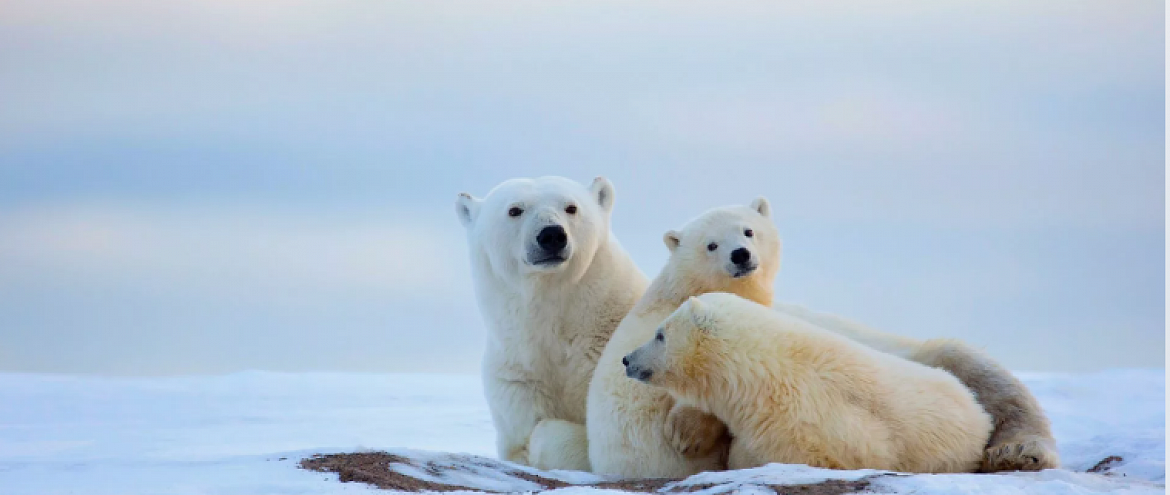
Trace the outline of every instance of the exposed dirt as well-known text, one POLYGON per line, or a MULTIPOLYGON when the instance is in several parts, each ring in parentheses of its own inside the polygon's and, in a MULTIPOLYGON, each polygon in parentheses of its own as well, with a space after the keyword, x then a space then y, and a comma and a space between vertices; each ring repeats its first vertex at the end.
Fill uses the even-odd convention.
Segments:
MULTIPOLYGON (((338 473, 341 482, 357 482, 369 484, 384 489, 412 492, 425 492, 476 491, 486 493, 505 493, 488 491, 468 487, 427 481, 396 472, 390 468, 391 464, 406 464, 435 475, 458 468, 419 461, 383 452, 318 455, 301 460, 300 466, 304 469, 320 472, 338 473)), ((573 485, 560 481, 486 462, 475 462, 475 458, 468 458, 469 462, 485 468, 497 470, 510 476, 528 481, 548 490, 570 486, 583 486, 646 493, 685 493, 707 489, 716 485, 689 485, 666 488, 676 479, 646 479, 579 485, 573 485)), ((821 495, 841 495, 866 491, 870 484, 867 479, 857 481, 831 480, 819 483, 800 485, 758 485, 771 489, 778 494, 821 495)))
POLYGON ((1109 456, 1099 462, 1093 467, 1088 470, 1087 472, 1103 474, 1108 474, 1111 468, 1113 468, 1116 463, 1123 461, 1123 458, 1119 456, 1109 456))

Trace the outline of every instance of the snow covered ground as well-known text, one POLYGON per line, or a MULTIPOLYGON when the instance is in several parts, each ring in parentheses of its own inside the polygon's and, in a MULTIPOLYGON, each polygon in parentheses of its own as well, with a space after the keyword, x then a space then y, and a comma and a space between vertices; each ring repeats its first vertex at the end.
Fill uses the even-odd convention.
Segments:
MULTIPOLYGON (((493 431, 477 377, 428 375, 289 374, 252 372, 220 376, 136 379, 0 374, 0 495, 100 494, 279 494, 386 493, 358 483, 338 483, 336 475, 298 469, 297 462, 310 454, 385 449, 430 462, 463 462, 457 452, 494 458, 493 431)), ((1165 493, 1165 382, 1163 370, 1116 370, 1087 375, 1022 374, 1051 416, 1066 470, 1022 474, 874 477, 874 486, 897 493, 1165 493), (1106 476, 1082 472, 1113 454, 1124 459, 1106 476)), ((774 465, 752 471, 702 474, 686 482, 718 485, 707 493, 736 488, 751 492, 751 483, 811 482, 828 478, 857 479, 871 474, 774 465)), ((463 485, 532 489, 525 480, 473 473, 460 479, 463 485)), ((542 473, 549 477, 577 483, 595 480, 592 476, 576 473, 542 473)), ((562 488, 558 492, 595 491, 582 488, 562 488)))

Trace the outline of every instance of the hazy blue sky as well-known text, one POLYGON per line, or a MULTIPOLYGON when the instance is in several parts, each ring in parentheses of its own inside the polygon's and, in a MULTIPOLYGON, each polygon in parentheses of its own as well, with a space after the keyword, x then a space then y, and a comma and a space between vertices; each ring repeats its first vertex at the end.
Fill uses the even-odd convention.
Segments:
POLYGON ((770 197, 786 245, 778 296, 909 336, 966 338, 1019 371, 1164 366, 1164 103, 1164 2, 1156 1, 762 2, 494 2, 303 0, 0 0, 0 370, 135 374, 276 370, 477 371, 484 334, 470 286, 464 234, 452 207, 459 191, 483 195, 496 183, 515 176, 562 175, 584 182, 605 174, 617 188, 614 230, 647 274, 655 274, 667 258, 660 234, 713 206, 770 197))

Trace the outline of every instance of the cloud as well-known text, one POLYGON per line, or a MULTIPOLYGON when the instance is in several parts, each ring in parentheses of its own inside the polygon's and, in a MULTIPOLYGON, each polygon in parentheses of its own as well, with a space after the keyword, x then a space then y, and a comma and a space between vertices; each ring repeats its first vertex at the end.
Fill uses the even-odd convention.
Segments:
POLYGON ((402 210, 317 210, 301 207, 234 203, 120 202, 69 201, 54 203, 42 202, 0 211, 0 370, 83 373, 148 374, 228 372, 242 369, 475 372, 483 336, 474 305, 462 235, 452 217, 440 224, 402 210))
POLYGON ((726 154, 759 158, 814 153, 818 150, 847 148, 862 153, 886 153, 920 147, 923 143, 964 141, 966 136, 985 132, 983 115, 967 105, 943 99, 935 99, 907 88, 879 87, 873 84, 837 82, 832 87, 787 87, 783 90, 752 88, 727 93, 707 91, 663 91, 631 103, 633 120, 622 123, 614 133, 642 130, 637 139, 658 139, 666 146, 713 150, 726 154))
POLYGON ((120 288, 146 286, 207 297, 261 299, 292 291, 306 295, 342 292, 370 292, 385 296, 416 298, 451 290, 457 269, 448 261, 463 255, 450 247, 448 232, 392 218, 372 219, 367 215, 274 210, 245 206, 196 207, 94 204, 60 204, 0 212, 0 277, 10 283, 17 279, 34 277, 63 284, 120 288))

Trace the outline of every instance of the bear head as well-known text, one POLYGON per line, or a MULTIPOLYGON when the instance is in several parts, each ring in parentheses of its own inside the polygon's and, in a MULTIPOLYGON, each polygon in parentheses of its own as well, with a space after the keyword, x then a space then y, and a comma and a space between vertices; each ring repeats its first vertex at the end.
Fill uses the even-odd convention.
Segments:
POLYGON ((481 257, 498 278, 514 281, 524 277, 569 273, 580 275, 589 265, 596 253, 608 240, 614 197, 613 185, 603 177, 596 178, 589 187, 561 177, 542 177, 533 179, 525 178, 508 180, 495 187, 482 200, 464 192, 457 197, 456 212, 466 230, 473 258, 481 257))
POLYGON ((731 292, 764 304, 771 304, 772 286, 780 266, 781 244, 778 232, 771 218, 771 210, 768 201, 761 197, 746 206, 733 206, 714 208, 687 223, 682 229, 667 232, 663 239, 671 254, 667 269, 681 294, 696 295, 708 292, 731 292))
POLYGON ((723 293, 710 293, 699 297, 691 297, 664 320, 657 329, 652 339, 624 357, 622 362, 629 377, 651 385, 664 387, 681 395, 707 384, 716 376, 715 371, 721 360, 733 358, 726 353, 732 349, 725 344, 729 332, 734 333, 734 328, 722 325, 717 299, 728 298, 740 299, 735 295, 723 293), (700 301, 704 299, 710 301, 713 296, 717 300, 715 305, 700 301))

